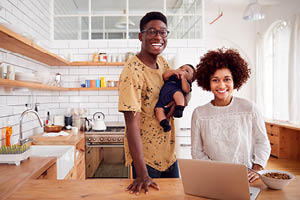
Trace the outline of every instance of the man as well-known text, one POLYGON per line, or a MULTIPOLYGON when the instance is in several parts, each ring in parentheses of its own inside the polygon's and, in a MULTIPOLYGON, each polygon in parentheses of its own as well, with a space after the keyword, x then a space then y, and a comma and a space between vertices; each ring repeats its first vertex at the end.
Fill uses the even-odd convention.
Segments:
POLYGON ((124 113, 126 127, 125 148, 126 164, 129 165, 133 162, 133 177, 136 179, 127 188, 132 193, 139 194, 142 188, 148 193, 148 186, 158 189, 160 189, 152 178, 179 178, 179 173, 175 153, 175 136, 173 119, 169 119, 172 127, 171 131, 164 132, 159 123, 155 117, 154 108, 158 98, 160 90, 164 82, 162 75, 166 70, 170 69, 170 67, 165 59, 160 55, 167 45, 167 37, 169 32, 167 29, 167 19, 161 12, 149 12, 140 20, 140 28, 139 39, 141 42, 141 51, 127 62, 120 76, 119 87, 119 111, 124 113))

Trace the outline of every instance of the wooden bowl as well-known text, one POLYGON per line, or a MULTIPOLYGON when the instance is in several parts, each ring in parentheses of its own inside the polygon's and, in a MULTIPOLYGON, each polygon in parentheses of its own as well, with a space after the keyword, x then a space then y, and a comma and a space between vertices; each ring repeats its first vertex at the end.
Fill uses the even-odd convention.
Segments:
POLYGON ((44 127, 44 131, 47 132, 60 132, 62 130, 63 126, 57 125, 47 125, 44 127))

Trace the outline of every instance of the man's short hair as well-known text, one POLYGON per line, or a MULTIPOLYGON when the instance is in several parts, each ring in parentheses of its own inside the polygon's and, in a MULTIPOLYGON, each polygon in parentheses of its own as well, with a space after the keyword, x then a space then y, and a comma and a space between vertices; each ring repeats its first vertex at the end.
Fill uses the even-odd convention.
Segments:
POLYGON ((140 21, 140 33, 143 30, 147 23, 153 20, 159 20, 165 23, 167 27, 167 19, 165 15, 160 12, 150 12, 146 14, 140 21))

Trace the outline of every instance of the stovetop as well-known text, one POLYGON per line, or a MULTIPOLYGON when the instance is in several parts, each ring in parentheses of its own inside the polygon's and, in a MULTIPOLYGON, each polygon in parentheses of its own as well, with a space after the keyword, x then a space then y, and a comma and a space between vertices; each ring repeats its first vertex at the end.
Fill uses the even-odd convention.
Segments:
POLYGON ((107 127, 107 129, 105 130, 94 130, 92 129, 85 132, 88 135, 94 134, 96 135, 100 134, 98 135, 109 134, 113 135, 120 134, 124 134, 125 128, 123 127, 107 127))

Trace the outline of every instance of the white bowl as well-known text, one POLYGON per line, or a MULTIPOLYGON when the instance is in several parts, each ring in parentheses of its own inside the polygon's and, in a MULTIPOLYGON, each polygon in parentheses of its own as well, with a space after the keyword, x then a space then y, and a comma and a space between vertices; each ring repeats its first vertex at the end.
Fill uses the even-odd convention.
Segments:
POLYGON ((37 83, 42 83, 38 80, 37 80, 36 76, 32 73, 19 72, 15 72, 15 80, 30 82, 37 83))
POLYGON ((264 183, 266 185, 270 188, 273 189, 281 189, 288 185, 291 181, 295 178, 294 175, 288 172, 280 170, 262 170, 257 173, 261 174, 260 178, 264 183), (263 175, 269 173, 280 173, 288 175, 290 178, 291 179, 287 179, 271 178, 263 175))

